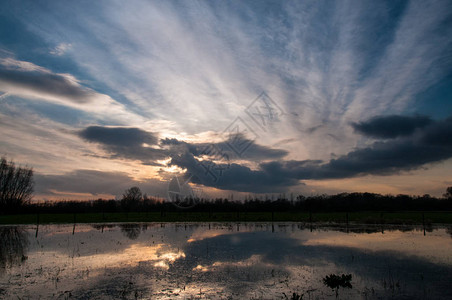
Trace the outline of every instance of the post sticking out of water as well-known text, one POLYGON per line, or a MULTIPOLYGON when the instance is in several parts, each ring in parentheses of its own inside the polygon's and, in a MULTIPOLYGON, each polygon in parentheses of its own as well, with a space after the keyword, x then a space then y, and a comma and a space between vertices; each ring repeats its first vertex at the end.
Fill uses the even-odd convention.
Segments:
POLYGON ((76 234, 75 233, 76 219, 76 213, 74 213, 74 222, 72 235, 76 234))
POLYGON ((422 217, 423 231, 424 237, 426 235, 425 224, 425 219, 424 212, 422 212, 422 217))

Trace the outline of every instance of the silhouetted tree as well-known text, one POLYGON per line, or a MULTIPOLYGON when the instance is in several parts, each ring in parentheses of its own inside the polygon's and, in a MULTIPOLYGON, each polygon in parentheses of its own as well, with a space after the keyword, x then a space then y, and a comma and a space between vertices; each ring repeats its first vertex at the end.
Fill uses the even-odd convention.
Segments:
POLYGON ((142 200, 143 199, 141 190, 137 187, 132 187, 124 192, 121 202, 121 206, 127 211, 132 211, 130 210, 136 209, 142 200))
POLYGON ((33 175, 33 171, 31 168, 23 167, 17 167, 12 161, 8 162, 4 156, 0 160, 0 205, 1 211, 9 211, 16 210, 31 199, 34 187, 33 175))
POLYGON ((442 195, 446 198, 451 199, 452 199, 452 186, 451 186, 446 189, 446 193, 442 195))

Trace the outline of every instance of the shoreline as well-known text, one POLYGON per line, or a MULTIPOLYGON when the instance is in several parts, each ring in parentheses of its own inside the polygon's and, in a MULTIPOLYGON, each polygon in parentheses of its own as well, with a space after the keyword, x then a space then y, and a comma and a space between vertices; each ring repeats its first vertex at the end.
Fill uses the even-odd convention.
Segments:
POLYGON ((86 223, 98 224, 119 223, 163 223, 196 222, 204 223, 211 222, 238 222, 242 223, 255 222, 289 222, 313 224, 320 223, 330 223, 348 225, 421 225, 425 226, 436 225, 447 225, 452 224, 452 212, 447 211, 429 212, 338 212, 226 212, 199 212, 181 211, 179 212, 135 212, 125 213, 121 212, 109 213, 62 213, 28 214, 0 215, 0 225, 43 224, 63 224, 86 223))

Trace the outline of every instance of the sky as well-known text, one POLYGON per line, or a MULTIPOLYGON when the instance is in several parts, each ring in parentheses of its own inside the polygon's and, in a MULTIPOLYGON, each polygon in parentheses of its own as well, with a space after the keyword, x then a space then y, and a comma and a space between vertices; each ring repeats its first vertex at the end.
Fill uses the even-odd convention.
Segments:
POLYGON ((175 177, 200 195, 210 197, 293 194, 313 195, 346 192, 366 192, 441 196, 452 182, 452 3, 448 1, 48 1, 5 1, 0 8, 0 154, 22 165, 33 167, 35 174, 35 200, 118 198, 128 187, 137 186, 148 195, 166 197, 175 177))

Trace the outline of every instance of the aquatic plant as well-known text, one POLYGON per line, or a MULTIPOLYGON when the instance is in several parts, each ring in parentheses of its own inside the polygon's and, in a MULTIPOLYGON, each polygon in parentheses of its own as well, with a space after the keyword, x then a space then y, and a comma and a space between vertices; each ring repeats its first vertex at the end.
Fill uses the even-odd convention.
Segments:
POLYGON ((352 281, 352 276, 351 274, 345 275, 346 274, 339 275, 332 274, 325 276, 323 279, 323 283, 327 286, 334 290, 335 290, 336 295, 336 299, 338 296, 338 292, 340 287, 345 288, 352 288, 351 279, 352 281))

